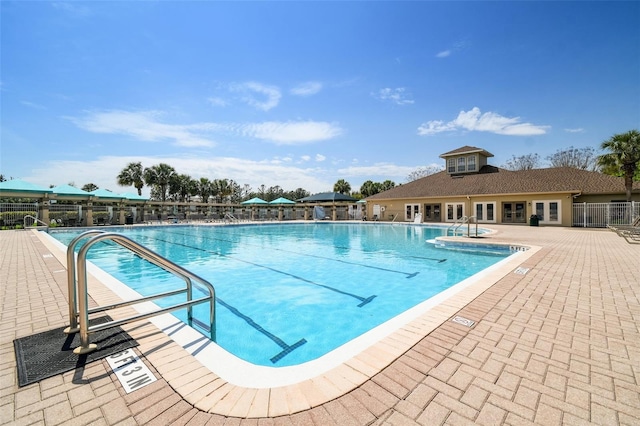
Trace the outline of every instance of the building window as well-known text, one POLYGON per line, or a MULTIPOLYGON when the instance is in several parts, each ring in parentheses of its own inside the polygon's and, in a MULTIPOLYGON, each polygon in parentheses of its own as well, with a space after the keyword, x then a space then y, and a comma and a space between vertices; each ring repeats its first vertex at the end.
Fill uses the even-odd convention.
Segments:
POLYGON ((451 157, 448 161, 448 173, 455 173, 456 169, 456 160, 452 158, 451 157))
POLYGON ((496 202, 486 202, 484 203, 474 203, 475 207, 475 214, 477 222, 485 222, 483 223, 489 222, 496 223, 495 212, 495 208, 496 202))
POLYGON ((463 157, 459 157, 458 160, 457 171, 460 172, 465 172, 466 170, 466 159, 463 157))
POLYGON ((409 221, 413 221, 415 219, 416 215, 420 213, 420 204, 405 204, 405 220, 409 221))
POLYGON ((476 157, 474 156, 471 156, 467 157, 467 171, 472 172, 472 171, 476 171, 476 157))
POLYGON ((561 224, 561 201, 557 200, 551 200, 549 201, 534 201, 535 213, 538 217, 541 223, 554 224, 561 224))
POLYGON ((461 219, 464 215, 464 203, 446 203, 447 221, 450 222, 454 222, 459 219, 461 219))
POLYGON ((549 221, 554 222, 558 222, 559 220, 559 203, 557 202, 549 202, 549 221))

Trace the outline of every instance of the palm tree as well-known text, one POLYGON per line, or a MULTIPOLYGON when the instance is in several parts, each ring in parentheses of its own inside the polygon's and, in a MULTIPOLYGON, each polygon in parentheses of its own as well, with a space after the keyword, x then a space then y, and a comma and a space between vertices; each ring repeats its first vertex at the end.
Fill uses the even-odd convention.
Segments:
POLYGON ((175 195, 178 201, 185 202, 183 201, 188 201, 188 196, 195 192, 195 187, 196 183, 189 175, 183 174, 174 174, 169 183, 169 190, 170 194, 175 195))
POLYGON ((143 174, 144 171, 141 162, 132 162, 127 165, 120 173, 117 177, 118 185, 123 186, 134 186, 137 190, 140 197, 142 194, 142 189, 144 185, 144 181, 143 174))
POLYGON ((197 193, 200 197, 202 203, 207 203, 209 198, 212 194, 213 190, 212 185, 213 183, 207 178, 204 177, 197 181, 197 193))
POLYGON ((86 183, 81 189, 84 191, 88 192, 92 192, 100 188, 96 185, 92 183, 86 183))
POLYGON ((159 194, 162 202, 166 201, 167 189, 172 178, 176 173, 175 169, 171 166, 165 163, 161 163, 144 169, 143 175, 145 183, 149 186, 155 186, 159 194))
POLYGON ((626 196, 628 202, 631 202, 631 193, 633 185, 633 179, 640 166, 640 132, 637 130, 632 130, 625 133, 616 134, 601 144, 601 148, 611 152, 599 156, 597 161, 599 166, 601 166, 605 173, 623 176, 625 180, 626 196))
POLYGON ((370 180, 366 180, 362 185, 360 189, 360 193, 365 197, 368 197, 372 195, 376 194, 380 192, 380 183, 374 182, 370 180))
POLYGON ((394 182, 390 180, 386 180, 380 184, 380 192, 388 190, 393 188, 396 186, 395 182, 394 182))
POLYGON ((340 179, 334 184, 333 191, 336 192, 343 194, 349 194, 351 190, 351 187, 349 183, 343 179, 340 179))
POLYGON ((216 189, 216 195, 220 198, 220 202, 224 202, 225 198, 229 197, 233 193, 233 189, 230 183, 227 179, 214 179, 214 185, 216 189))

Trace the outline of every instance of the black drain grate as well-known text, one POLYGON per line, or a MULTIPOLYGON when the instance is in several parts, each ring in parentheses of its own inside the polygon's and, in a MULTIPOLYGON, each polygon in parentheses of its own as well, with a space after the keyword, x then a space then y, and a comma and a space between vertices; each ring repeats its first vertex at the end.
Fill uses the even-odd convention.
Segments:
MULTIPOLYGON (((99 360, 113 354, 138 345, 121 327, 115 327, 90 334, 90 342, 98 345, 97 349, 89 354, 77 355, 73 353, 73 349, 80 345, 80 338, 79 333, 68 335, 63 332, 65 327, 64 327, 13 340, 17 364, 19 386, 22 387, 71 370, 82 367, 94 361, 99 360)), ((111 321, 110 317, 104 316, 90 320, 90 325, 95 325, 111 321)))

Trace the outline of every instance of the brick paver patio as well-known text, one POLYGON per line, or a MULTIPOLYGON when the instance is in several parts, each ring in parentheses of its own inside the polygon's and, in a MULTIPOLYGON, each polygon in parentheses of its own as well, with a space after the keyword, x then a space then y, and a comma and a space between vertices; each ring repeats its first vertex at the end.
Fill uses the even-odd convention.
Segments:
MULTIPOLYGON (((1 324, 0 329, 0 424, 215 425, 350 425, 388 424, 393 425, 492 425, 561 424, 640 425, 640 245, 630 244, 611 231, 544 227, 490 226, 499 232, 486 240, 536 245, 542 248, 522 263, 528 274, 508 273, 461 309, 451 312, 477 322, 470 328, 447 320, 415 341, 409 333, 396 341, 403 354, 394 354, 393 339, 377 344, 371 358, 360 358, 336 373, 310 381, 311 385, 266 389, 241 389, 224 383, 148 322, 137 323, 129 328, 141 344, 135 349, 160 380, 127 395, 105 360, 19 389, 12 340, 65 325, 67 312, 66 266, 54 249, 31 231, 0 231, 1 324), (353 377, 354 369, 366 377, 353 377), (208 403, 212 410, 201 410, 208 403)), ((101 300, 114 296, 100 290, 90 295, 101 300)))

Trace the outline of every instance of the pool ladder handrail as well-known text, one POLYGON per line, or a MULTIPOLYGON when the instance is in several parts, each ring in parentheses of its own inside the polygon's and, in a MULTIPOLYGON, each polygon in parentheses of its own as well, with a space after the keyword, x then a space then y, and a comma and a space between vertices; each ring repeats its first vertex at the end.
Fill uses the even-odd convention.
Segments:
POLYGON ((23 229, 27 230, 25 229, 33 228, 33 224, 36 224, 35 227, 36 229, 41 226, 37 224, 40 223, 42 224, 42 226, 46 228, 46 232, 48 232, 49 228, 49 224, 48 224, 37 218, 31 215, 25 215, 23 218, 23 229), (29 218, 33 220, 29 226, 27 224, 27 218, 29 218))
MULTIPOLYGON (((451 229, 452 231, 452 236, 456 236, 459 228, 463 225, 467 223, 467 232, 466 236, 469 237, 471 236, 471 230, 470 226, 471 222, 475 223, 475 237, 479 236, 478 235, 478 224, 475 216, 461 216, 450 226, 447 229, 446 235, 448 236, 451 229)), ((461 235, 464 236, 464 231, 461 235)))
MULTIPOLYGON (((124 235, 110 232, 95 230, 90 230, 79 235, 69 243, 67 251, 67 271, 69 298, 69 327, 64 330, 65 334, 80 332, 81 345, 73 350, 77 355, 89 353, 96 349, 97 345, 90 343, 89 338, 90 333, 118 326, 123 324, 148 318, 180 309, 187 308, 188 325, 193 326, 192 306, 206 302, 210 302, 209 335, 212 341, 216 341, 215 314, 215 289, 209 282, 154 252, 124 235), (186 285, 184 289, 176 290, 130 300, 109 305, 88 309, 88 302, 86 256, 90 248, 95 244, 105 240, 112 241, 129 250, 140 257, 185 280, 186 285), (171 306, 117 320, 110 321, 99 325, 89 326, 89 314, 141 303, 165 297, 177 295, 186 292, 187 301, 171 306), (198 299, 193 299, 193 281, 197 281, 208 291, 209 295, 198 299), (76 245, 86 237, 91 237, 82 247, 76 257, 74 250, 76 245)), ((206 329, 206 324, 202 324, 196 321, 206 329)))
POLYGON ((239 221, 234 215, 228 212, 226 213, 225 214, 223 220, 226 223, 238 223, 239 221))

